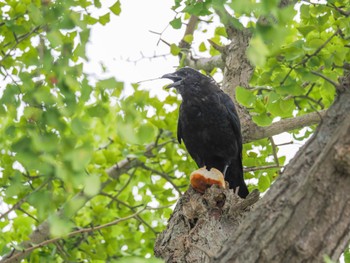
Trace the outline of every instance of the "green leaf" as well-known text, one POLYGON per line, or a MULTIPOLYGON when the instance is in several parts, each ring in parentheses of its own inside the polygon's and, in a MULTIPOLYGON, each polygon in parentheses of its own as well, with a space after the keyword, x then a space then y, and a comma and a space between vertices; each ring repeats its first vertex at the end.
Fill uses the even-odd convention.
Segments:
POLYGON ((64 158, 66 161, 71 163, 72 165, 73 170, 78 171, 78 172, 84 170, 89 163, 92 157, 93 151, 92 147, 88 145, 84 146, 81 146, 67 153, 66 154, 64 158))
POLYGON ((74 226, 74 225, 71 220, 63 218, 61 218, 56 215, 53 215, 49 217, 50 232, 53 237, 62 237, 70 233, 74 226))
POLYGON ((71 122, 71 128, 74 134, 78 136, 81 136, 85 134, 89 131, 89 126, 86 122, 81 119, 76 117, 71 122))
POLYGON ((286 100, 280 99, 278 99, 278 100, 272 103, 270 103, 267 105, 267 109, 271 114, 275 116, 279 116, 283 118, 292 116, 293 109, 295 108, 294 101, 291 99, 286 100))
POLYGON ((310 18, 310 14, 309 5, 307 4, 303 4, 302 6, 301 4, 300 11, 301 17, 302 19, 306 19, 306 20, 310 18))
POLYGON ((245 87, 237 86, 235 92, 236 90, 236 98, 239 103, 246 107, 250 107, 254 102, 256 99, 255 95, 250 91, 244 88, 245 87))
POLYGON ((187 34, 189 35, 185 35, 183 39, 184 41, 188 43, 192 43, 193 39, 193 35, 191 34, 187 34))
POLYGON ((100 16, 98 20, 101 25, 105 25, 110 22, 110 13, 108 12, 109 13, 104 14, 106 15, 100 16))
POLYGON ((2 106, 0 103, 0 116, 5 116, 6 114, 6 110, 3 104, 2 106))
POLYGON ((181 49, 175 44, 171 44, 170 49, 171 54, 175 56, 177 56, 181 51, 181 49))
POLYGON ((58 138, 54 133, 47 133, 45 134, 34 134, 30 137, 32 137, 32 141, 33 149, 34 149, 39 152, 43 152, 47 153, 54 152, 56 151, 58 147, 58 143, 59 139, 58 138))
POLYGON ((88 108, 87 109, 87 113, 92 117, 96 117, 101 118, 105 116, 109 111, 105 106, 101 105, 95 105, 88 108))
POLYGON ((315 30, 316 27, 312 25, 308 25, 310 26, 303 26, 297 27, 297 30, 305 37, 311 32, 314 30, 315 30))
POLYGON ((207 48, 204 42, 201 42, 200 46, 199 44, 199 50, 200 52, 204 52, 208 49, 207 48))
POLYGON ((347 248, 344 253, 344 259, 345 263, 350 263, 350 249, 348 248, 347 248))
POLYGON ((53 47, 55 48, 61 46, 63 43, 62 34, 58 31, 55 30, 50 32, 47 35, 47 37, 50 42, 52 46, 53 47))
POLYGON ((273 120, 273 119, 266 114, 267 113, 261 113, 263 114, 256 115, 252 117, 253 120, 257 125, 262 126, 267 126, 271 124, 273 120))
POLYGON ((260 36, 256 36, 251 39, 250 44, 247 50, 247 55, 252 64, 256 66, 262 66, 265 64, 269 51, 267 47, 260 36))
POLYGON ((118 81, 113 77, 110 78, 98 81, 96 84, 96 87, 103 89, 108 89, 113 91, 116 90, 119 92, 114 94, 117 96, 120 94, 124 87, 124 83, 118 81))
POLYGON ((109 8, 115 15, 119 16, 119 15, 121 12, 121 4, 119 0, 117 1, 109 8))
POLYGON ((228 37, 226 31, 225 27, 216 27, 215 30, 215 34, 222 36, 227 38, 228 37))
POLYGON ((170 24, 174 29, 180 29, 182 25, 182 21, 180 17, 178 18, 176 18, 171 21, 170 24))
POLYGON ((266 176, 263 175, 259 177, 258 186, 260 192, 264 192, 270 187, 271 183, 269 178, 270 177, 266 176))
POLYGON ((144 144, 145 143, 150 142, 154 139, 156 134, 156 130, 154 126, 149 124, 144 124, 140 126, 136 135, 140 144, 144 144))
POLYGON ((34 4, 30 4, 27 6, 28 12, 29 10, 29 15, 31 19, 34 23, 34 24, 38 26, 43 24, 41 23, 44 23, 44 19, 42 15, 42 13, 38 7, 34 4))
POLYGON ((101 184, 100 177, 96 175, 91 175, 85 178, 85 182, 84 193, 89 196, 94 196, 98 194, 101 189, 100 188, 101 184))
POLYGON ((211 14, 211 13, 207 5, 208 5, 209 2, 204 3, 202 2, 191 2, 191 4, 187 5, 186 6, 183 10, 183 12, 186 12, 190 14, 198 16, 202 16, 211 14))
POLYGON ((84 15, 84 22, 85 20, 88 25, 92 25, 96 24, 99 20, 89 15, 85 14, 84 15))
POLYGON ((94 6, 97 8, 101 8, 102 5, 101 4, 100 0, 94 0, 94 6))
POLYGON ((10 186, 5 190, 5 195, 9 197, 16 196, 17 196, 23 191, 26 189, 24 185, 22 184, 21 179, 21 175, 19 171, 15 170, 13 173, 13 175, 10 186))
POLYGON ((118 134, 124 142, 131 143, 133 144, 138 142, 138 140, 133 125, 124 123, 123 124, 119 123, 117 133, 118 131, 118 134))

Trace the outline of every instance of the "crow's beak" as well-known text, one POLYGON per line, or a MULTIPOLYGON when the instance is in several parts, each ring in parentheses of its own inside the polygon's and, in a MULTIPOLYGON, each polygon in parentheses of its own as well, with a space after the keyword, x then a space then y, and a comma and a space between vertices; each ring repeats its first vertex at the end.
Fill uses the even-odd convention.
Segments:
POLYGON ((176 72, 175 73, 171 73, 163 75, 161 78, 166 78, 171 80, 175 82, 171 84, 170 83, 167 87, 166 85, 166 89, 168 89, 172 87, 176 87, 175 88, 180 85, 181 85, 183 78, 177 75, 176 72))

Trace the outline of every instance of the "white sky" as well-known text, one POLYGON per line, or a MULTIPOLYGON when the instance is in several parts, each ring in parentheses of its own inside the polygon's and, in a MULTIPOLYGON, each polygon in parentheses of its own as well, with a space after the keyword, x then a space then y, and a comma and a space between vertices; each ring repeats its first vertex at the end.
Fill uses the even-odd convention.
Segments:
MULTIPOLYGON (((90 59, 85 71, 97 74, 101 77, 101 70, 100 61, 104 64, 108 70, 110 75, 115 76, 118 80, 127 82, 125 84, 156 78, 174 71, 179 62, 177 58, 170 55, 170 48, 165 44, 159 41, 160 36, 149 31, 163 33, 161 37, 169 43, 178 43, 182 36, 183 29, 179 30, 175 30, 168 26, 169 22, 175 17, 176 13, 170 9, 173 4, 173 0, 121 0, 121 6, 122 10, 119 16, 111 15, 111 21, 105 26, 98 25, 94 26, 91 35, 91 40, 87 50, 88 56, 90 59), (147 58, 165 54, 169 56, 150 59, 147 58)), ((162 87, 170 81, 164 80, 157 80, 142 84, 157 93, 165 93, 162 87)), ((103 6, 111 6, 115 0, 103 2, 103 6)), ((105 10, 100 13, 104 14, 105 10)))

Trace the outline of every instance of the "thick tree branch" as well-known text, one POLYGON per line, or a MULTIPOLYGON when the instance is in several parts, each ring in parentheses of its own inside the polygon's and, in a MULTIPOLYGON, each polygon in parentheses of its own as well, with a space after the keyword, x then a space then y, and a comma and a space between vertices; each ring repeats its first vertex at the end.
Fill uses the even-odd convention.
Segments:
POLYGON ((211 72, 214 68, 219 68, 223 69, 224 67, 224 63, 221 56, 219 55, 213 57, 207 58, 193 58, 189 53, 186 57, 185 62, 186 65, 190 67, 194 68, 198 70, 203 70, 207 72, 211 72))
POLYGON ((314 112, 300 116, 292 118, 283 119, 277 122, 271 124, 270 126, 264 127, 256 126, 253 122, 248 129, 244 129, 243 136, 243 140, 245 143, 277 135, 284 132, 309 126, 319 123, 326 112, 325 110, 318 112, 314 112))

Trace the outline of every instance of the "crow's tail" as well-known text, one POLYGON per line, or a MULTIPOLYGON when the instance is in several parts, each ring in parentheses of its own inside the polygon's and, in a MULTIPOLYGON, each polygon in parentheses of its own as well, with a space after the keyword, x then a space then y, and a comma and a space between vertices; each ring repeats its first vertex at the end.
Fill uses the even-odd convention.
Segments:
POLYGON ((229 184, 229 188, 234 189, 238 188, 239 186, 238 194, 241 198, 245 198, 249 193, 248 189, 245 183, 243 176, 243 169, 242 165, 241 160, 240 160, 236 162, 232 162, 230 166, 228 167, 225 175, 225 179, 229 184))

